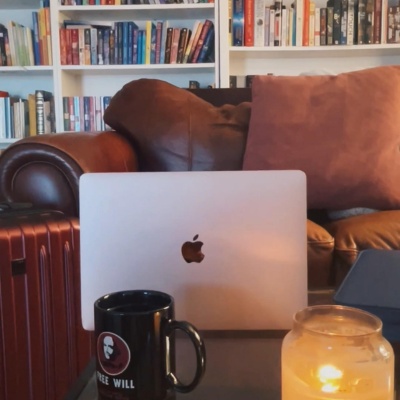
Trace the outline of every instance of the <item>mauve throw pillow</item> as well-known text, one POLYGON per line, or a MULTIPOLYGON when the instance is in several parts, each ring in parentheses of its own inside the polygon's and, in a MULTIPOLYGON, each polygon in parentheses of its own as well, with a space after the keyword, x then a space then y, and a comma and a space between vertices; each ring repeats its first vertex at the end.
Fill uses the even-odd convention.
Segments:
POLYGON ((400 205, 400 66, 385 66, 331 76, 258 76, 254 78, 252 89, 252 110, 247 145, 244 158, 244 169, 299 169, 307 174, 308 208, 341 209, 357 207, 365 207, 377 209, 398 209, 400 205))
POLYGON ((216 107, 186 90, 160 80, 152 79, 139 79, 126 84, 112 99, 104 115, 104 120, 108 125, 127 138, 137 146, 140 169, 144 171, 231 170, 241 169, 250 116, 250 102, 242 103, 238 106, 228 105, 216 107))

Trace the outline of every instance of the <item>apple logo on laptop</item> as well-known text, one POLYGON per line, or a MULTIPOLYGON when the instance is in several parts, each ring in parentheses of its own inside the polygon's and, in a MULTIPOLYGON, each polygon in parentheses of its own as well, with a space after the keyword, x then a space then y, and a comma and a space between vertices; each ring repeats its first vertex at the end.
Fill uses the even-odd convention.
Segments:
POLYGON ((184 259, 187 263, 195 262, 200 263, 204 258, 205 257, 201 250, 202 246, 203 246, 203 242, 197 240, 199 236, 198 234, 193 237, 193 241, 187 241, 183 244, 181 249, 182 255, 184 259))

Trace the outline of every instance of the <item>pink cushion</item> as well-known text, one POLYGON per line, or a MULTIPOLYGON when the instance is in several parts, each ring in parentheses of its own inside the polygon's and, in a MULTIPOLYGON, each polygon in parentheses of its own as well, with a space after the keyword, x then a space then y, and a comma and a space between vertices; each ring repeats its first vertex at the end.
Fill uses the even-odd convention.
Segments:
POLYGON ((283 77, 279 76, 256 76, 253 81, 252 92, 252 109, 248 139, 244 159, 244 169, 298 169, 306 172, 308 184, 308 208, 342 209, 356 207, 367 207, 377 209, 395 209, 400 207, 400 66, 387 66, 336 75, 283 77))

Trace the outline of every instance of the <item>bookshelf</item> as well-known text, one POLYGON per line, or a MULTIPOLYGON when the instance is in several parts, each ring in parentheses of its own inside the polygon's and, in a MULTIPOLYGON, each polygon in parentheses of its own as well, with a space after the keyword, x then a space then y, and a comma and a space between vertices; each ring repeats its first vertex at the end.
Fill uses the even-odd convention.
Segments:
MULTIPOLYGON (((289 75, 320 73, 338 73, 385 65, 400 64, 400 44, 377 44, 355 45, 280 47, 239 47, 230 45, 229 34, 229 10, 228 1, 220 3, 220 72, 220 81, 221 87, 229 87, 229 75, 243 76, 260 74, 289 75)), ((322 0, 317 0, 316 4, 322 7, 326 2, 322 0)), ((282 2, 288 7, 291 2, 282 2)))
MULTIPOLYGON (((0 90, 8 91, 11 95, 25 97, 39 88, 54 93, 54 108, 56 133, 66 131, 64 124, 63 96, 111 96, 125 84, 132 80, 142 78, 152 78, 165 80, 180 87, 188 87, 190 80, 197 80, 202 88, 212 84, 216 87, 229 87, 230 75, 244 76, 257 74, 294 75, 317 72, 338 73, 381 65, 400 64, 400 44, 377 44, 344 46, 286 47, 234 47, 229 44, 229 0, 217 0, 213 3, 183 4, 170 4, 86 6, 62 5, 60 0, 50 0, 50 16, 52 65, 30 66, 0 66, 0 90), (170 26, 192 28, 195 21, 209 19, 214 22, 215 34, 215 62, 180 64, 127 64, 95 65, 64 65, 61 61, 59 28, 63 26, 64 20, 89 21, 135 21, 141 28, 147 20, 169 21, 170 26)), ((0 23, 5 24, 11 20, 32 28, 32 12, 37 11, 41 4, 41 0, 1 0, 0 5, 0 23)), ((0 139, 0 148, 6 148, 14 139, 0 139)), ((320 7, 326 1, 318 0, 320 7)), ((290 0, 284 0, 287 7, 290 0)))
MULTIPOLYGON (((24 66, 0 67, 0 90, 8 91, 12 95, 25 97, 39 88, 54 93, 54 109, 56 124, 56 132, 66 131, 63 119, 63 97, 82 96, 111 96, 125 84, 135 79, 146 78, 162 79, 181 87, 188 87, 190 80, 199 81, 200 87, 219 86, 219 62, 208 62, 188 64, 127 64, 105 65, 62 65, 60 53, 60 39, 59 30, 65 20, 96 22, 133 21, 142 29, 147 21, 168 21, 169 26, 192 29, 195 21, 209 19, 214 22, 215 38, 219 37, 218 21, 219 17, 219 7, 218 0, 213 3, 182 4, 116 5, 101 5, 79 6, 63 5, 57 0, 50 0, 50 13, 52 66, 24 66)), ((2 0, 0 7, 0 23, 6 24, 10 19, 32 28, 32 12, 40 7, 40 0, 2 0)), ((0 138, 0 148, 4 148, 14 140, 0 138)), ((214 54, 215 61, 219 59, 219 47, 215 45, 214 54)))

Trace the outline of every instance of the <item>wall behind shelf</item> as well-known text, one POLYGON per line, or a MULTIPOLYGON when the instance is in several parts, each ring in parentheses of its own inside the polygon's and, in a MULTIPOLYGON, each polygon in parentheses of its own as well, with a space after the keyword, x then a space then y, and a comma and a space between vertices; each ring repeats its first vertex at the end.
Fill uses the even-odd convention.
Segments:
POLYGON ((314 52, 314 54, 307 53, 307 56, 303 55, 298 52, 283 52, 272 55, 260 52, 254 53, 249 52, 244 55, 235 52, 230 54, 230 74, 235 75, 258 74, 266 74, 271 73, 275 75, 296 75, 312 72, 334 74, 385 65, 400 64, 400 55, 373 54, 367 55, 362 55, 355 52, 343 52, 339 54, 331 52, 314 52))

